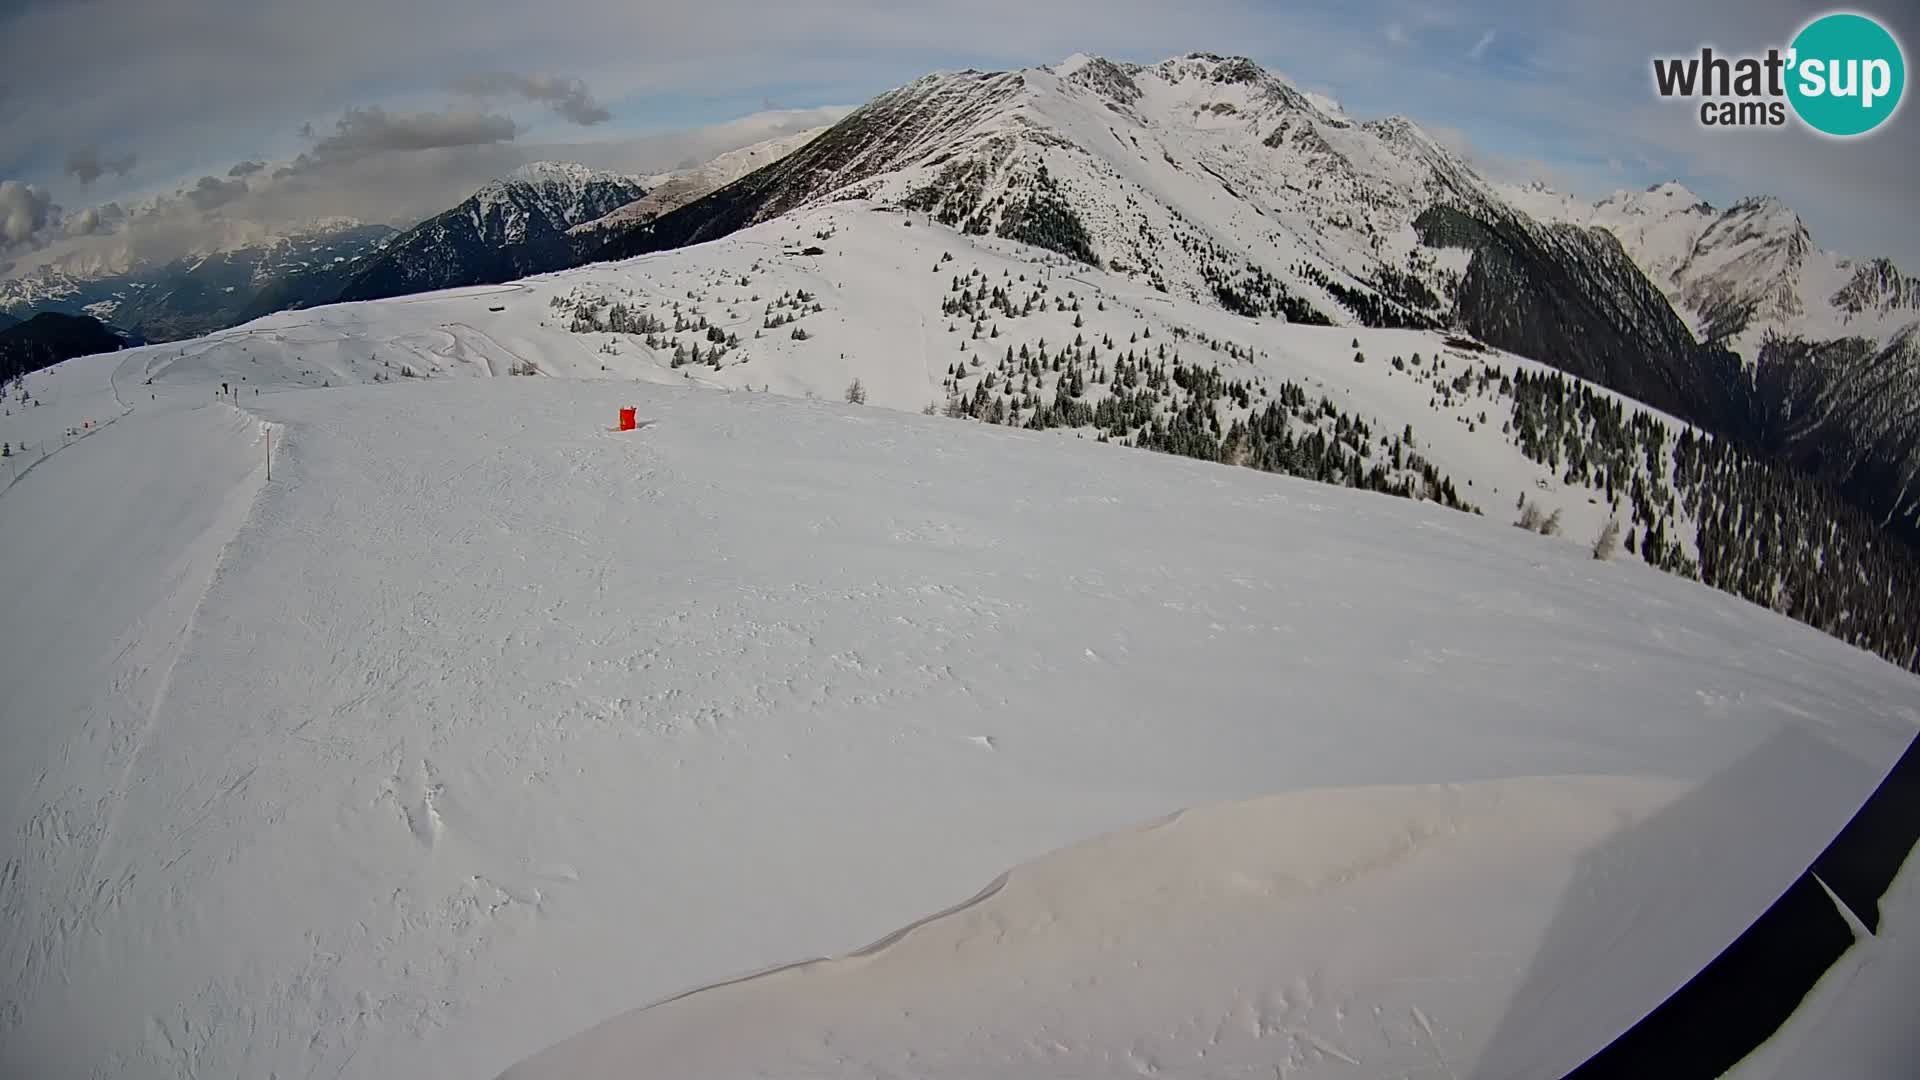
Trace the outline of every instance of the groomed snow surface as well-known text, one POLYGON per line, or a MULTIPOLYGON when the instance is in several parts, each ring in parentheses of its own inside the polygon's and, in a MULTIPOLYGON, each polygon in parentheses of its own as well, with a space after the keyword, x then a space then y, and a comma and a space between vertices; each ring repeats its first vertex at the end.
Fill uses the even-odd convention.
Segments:
MULTIPOLYGON (((311 390, 283 315, 254 359, 228 348, 170 346, 78 361, 49 374, 76 409, 125 398, 133 412, 48 458, 0 497, 0 800, 6 848, 0 879, 0 1075, 40 1077, 1077 1076, 1549 1076, 1578 1064, 1696 973, 1814 860, 1920 728, 1912 677, 1807 628, 1689 582, 1438 507, 1047 434, 763 393, 612 380, 434 378, 311 390), (217 402, 210 388, 239 372, 273 391, 217 402), (640 431, 609 431, 622 405, 640 408, 640 431)), ((406 301, 305 314, 323 327, 364 311, 362 336, 323 355, 335 378, 417 344, 495 365, 519 339, 463 336, 406 301)), ((1832 1008, 1791 1055, 1859 1038, 1860 1060, 1899 1060, 1904 1024, 1840 1032, 1832 1008)), ((1913 981, 1871 956, 1822 993, 1913 981)), ((1908 886, 1874 956, 1912 935, 1908 886)))

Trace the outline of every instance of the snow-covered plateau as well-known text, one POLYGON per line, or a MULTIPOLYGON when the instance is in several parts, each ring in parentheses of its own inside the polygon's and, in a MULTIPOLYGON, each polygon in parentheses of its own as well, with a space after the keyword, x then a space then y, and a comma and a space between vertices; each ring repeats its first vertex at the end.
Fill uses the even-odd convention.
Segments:
MULTIPOLYGON (((1920 731, 1920 686, 1908 672, 1781 616, 1628 558, 1592 558, 1606 496, 1526 459, 1461 375, 1546 370, 1502 353, 1458 350, 1437 332, 1318 327, 1246 319, 1027 247, 848 202, 761 224, 714 244, 496 286, 283 313, 199 340, 83 358, 31 375, 0 426, 15 446, 96 422, 0 494, 0 1075, 42 1077, 1559 1076, 1597 1052, 1705 966, 1809 867, 1920 731), (1266 396, 1291 383, 1367 422, 1369 447, 1399 434, 1487 514, 1113 445, 1084 430, 1023 431, 919 412, 976 392, 1007 354, 1042 344, 1090 364, 1166 345, 1266 396), (1003 288, 1023 315, 949 315, 961 288, 1003 288), (1522 493, 1566 515, 1557 540, 1506 523, 1522 493), (687 346, 721 347, 719 361, 674 363, 687 346), (615 303, 636 323, 602 330, 615 303)), ((1744 1071, 1786 1077, 1813 1059, 1832 1077, 1912 1058, 1914 893, 1910 870, 1883 904, 1881 926, 1744 1071)))

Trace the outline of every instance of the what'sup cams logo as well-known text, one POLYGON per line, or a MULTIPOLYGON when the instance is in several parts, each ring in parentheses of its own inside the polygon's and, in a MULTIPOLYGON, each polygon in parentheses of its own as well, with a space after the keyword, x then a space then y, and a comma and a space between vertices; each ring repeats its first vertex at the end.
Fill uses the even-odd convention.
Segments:
POLYGON ((1903 95, 1905 68, 1901 46, 1890 31, 1871 17, 1849 12, 1836 12, 1817 17, 1800 29, 1785 49, 1769 48, 1763 56, 1723 56, 1704 46, 1697 56, 1655 58, 1652 62, 1655 89, 1662 98, 1699 99, 1698 122, 1709 128, 1782 127, 1788 123, 1789 109, 1804 125, 1824 135, 1843 138, 1865 135, 1883 126, 1897 112, 1903 95))

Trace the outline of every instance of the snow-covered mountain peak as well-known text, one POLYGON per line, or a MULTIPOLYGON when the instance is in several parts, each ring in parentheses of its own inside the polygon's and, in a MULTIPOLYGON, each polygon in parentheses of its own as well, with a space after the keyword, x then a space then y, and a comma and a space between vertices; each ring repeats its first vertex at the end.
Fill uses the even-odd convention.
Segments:
POLYGON ((1545 198, 1520 187, 1502 189, 1510 202, 1538 218, 1602 228, 1614 234, 1634 260, 1702 336, 1716 339, 1755 363, 1766 336, 1776 334, 1814 338, 1860 335, 1886 345, 1920 307, 1920 285, 1886 260, 1859 262, 1819 249, 1804 222, 1791 206, 1773 195, 1751 195, 1721 209, 1674 179, 1637 191, 1618 191, 1594 204, 1573 197, 1545 198))
POLYGON ((602 174, 580 163, 544 160, 524 164, 508 173, 503 179, 510 182, 583 186, 602 174))
POLYGON ((1864 261, 1857 264, 1842 262, 1840 268, 1851 270, 1851 275, 1843 286, 1833 294, 1831 302, 1851 315, 1888 315, 1901 310, 1913 311, 1920 308, 1920 279, 1903 273, 1890 259, 1882 257, 1864 261))
POLYGON ((1700 201, 1698 196, 1677 179, 1670 179, 1649 186, 1644 193, 1671 199, 1688 202, 1695 202, 1700 201))
POLYGON ((533 207, 565 229, 606 212, 609 191, 617 192, 626 202, 645 193, 635 177, 595 170, 577 163, 545 161, 526 164, 482 186, 469 201, 471 212, 478 218, 501 213, 513 218, 533 207))
POLYGON ((1140 100, 1142 92, 1135 78, 1143 69, 1137 64, 1121 64, 1102 58, 1085 58, 1083 62, 1070 66, 1063 65, 1050 72, 1071 84, 1082 87, 1104 96, 1121 106, 1129 106, 1140 100))
POLYGON ((1699 313, 1710 337, 1733 337, 1756 323, 1778 326, 1792 323, 1808 310, 1799 290, 1802 269, 1814 248, 1810 234, 1796 213, 1772 195, 1744 198, 1710 221, 1697 237, 1690 252, 1674 271, 1683 305, 1699 313))
POLYGON ((1729 210, 1752 214, 1793 217, 1797 221, 1797 216, 1783 200, 1772 194, 1756 194, 1743 197, 1735 202, 1729 210))
POLYGON ((487 183, 461 204, 413 228, 386 247, 379 257, 358 269, 339 295, 344 299, 363 299, 425 291, 466 280, 503 281, 563 264, 572 251, 566 235, 571 227, 599 217, 646 194, 637 178, 594 170, 574 163, 538 162, 487 183))
POLYGON ((1064 77, 1072 75, 1097 59, 1087 54, 1076 52, 1058 63, 1050 66, 1048 70, 1058 76, 1064 77))
POLYGON ((1812 238, 1803 221, 1791 207, 1773 195, 1757 195, 1743 198, 1728 208, 1722 218, 1725 227, 1733 230, 1742 241, 1758 241, 1780 248, 1785 256, 1797 262, 1814 248, 1812 238))
POLYGON ((1194 78, 1218 84, 1258 84, 1269 76, 1258 64, 1248 58, 1240 56, 1224 56, 1212 53, 1196 52, 1182 57, 1166 60, 1155 66, 1155 70, 1172 83, 1194 78))
POLYGON ((1466 163, 1410 118, 1398 114, 1364 122, 1359 126, 1390 147, 1409 157, 1445 162, 1449 168, 1463 172, 1470 171, 1466 163))
POLYGON ((915 212, 974 234, 991 233, 1046 247, 1076 260, 1139 274, 1171 293, 1298 320, 1433 323, 1445 306, 1446 277, 1414 233, 1413 219, 1435 202, 1499 214, 1498 200, 1466 164, 1404 116, 1362 124, 1246 58, 1200 52, 1146 65, 1082 55, 1057 65, 1007 72, 952 72, 930 75, 877 97, 764 177, 709 210, 721 219, 670 223, 629 243, 616 232, 598 257, 617 258, 655 248, 670 234, 684 243, 811 206, 856 198, 915 212))
POLYGON ((1632 216, 1661 216, 1669 214, 1694 212, 1708 214, 1716 212, 1714 207, 1677 180, 1671 180, 1652 185, 1641 191, 1617 191, 1596 204, 1602 215, 1613 214, 1632 216))

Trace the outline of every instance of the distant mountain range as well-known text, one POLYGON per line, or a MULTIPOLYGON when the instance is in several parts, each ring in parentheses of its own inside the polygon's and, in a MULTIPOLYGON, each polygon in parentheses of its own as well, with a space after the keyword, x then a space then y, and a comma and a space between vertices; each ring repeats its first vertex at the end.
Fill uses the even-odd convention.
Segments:
POLYGON ((261 290, 291 275, 350 262, 374 250, 395 234, 390 227, 335 220, 266 242, 200 254, 160 264, 139 263, 120 271, 91 275, 47 267, 27 275, 0 281, 0 311, 19 318, 38 312, 88 314, 157 341, 193 337, 244 321, 261 290))

